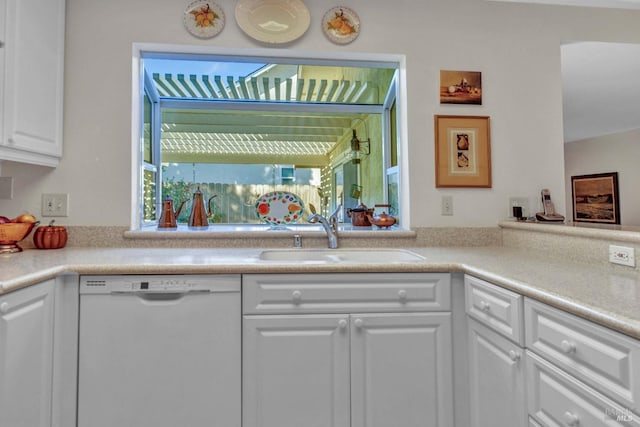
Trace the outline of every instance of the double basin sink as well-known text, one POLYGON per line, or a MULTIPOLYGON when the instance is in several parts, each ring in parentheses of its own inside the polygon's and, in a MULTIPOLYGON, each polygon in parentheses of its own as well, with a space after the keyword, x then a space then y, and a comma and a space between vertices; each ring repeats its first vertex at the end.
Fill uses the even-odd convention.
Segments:
POLYGON ((311 264, 365 263, 401 263, 425 261, 424 257, 411 251, 402 249, 271 249, 262 251, 259 257, 261 261, 281 262, 311 264))

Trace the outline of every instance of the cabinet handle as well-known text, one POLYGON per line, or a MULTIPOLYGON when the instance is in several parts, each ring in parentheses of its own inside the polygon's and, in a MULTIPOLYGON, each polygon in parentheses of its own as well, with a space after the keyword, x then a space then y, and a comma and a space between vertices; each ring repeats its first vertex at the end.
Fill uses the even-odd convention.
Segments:
POLYGON ((402 289, 398 291, 398 298, 403 302, 405 302, 407 298, 407 291, 403 289, 402 289))
POLYGON ((491 308, 489 303, 485 301, 481 301, 479 305, 480 305, 480 307, 481 311, 486 312, 488 312, 490 309, 491 308))
POLYGON ((3 41, 0 41, 0 48, 4 48, 5 44, 3 41))
POLYGON ((5 314, 9 312, 10 308, 10 304, 8 302, 4 302, 0 304, 0 313, 5 314))
POLYGON ((346 319, 341 319, 338 321, 338 325, 340 329, 346 329, 348 323, 346 319))
POLYGON ((561 345, 562 350, 567 354, 574 353, 576 352, 576 344, 567 340, 562 340, 561 345))
POLYGON ((9 144, 15 144, 15 140, 12 138, 8 138, 7 140, 9 144))
POLYGON ((579 426, 580 422, 578 416, 568 411, 564 413, 564 420, 567 425, 571 427, 575 427, 579 426))
POLYGON ((361 329, 363 327, 364 323, 364 321, 360 318, 356 318, 354 322, 354 326, 358 329, 361 329))
POLYGON ((302 295, 301 291, 297 290, 294 290, 292 293, 292 298, 293 302, 297 304, 301 301, 302 297, 302 295))
POLYGON ((510 350, 508 353, 509 358, 513 361, 516 362, 520 360, 521 356, 520 354, 513 350, 510 350))

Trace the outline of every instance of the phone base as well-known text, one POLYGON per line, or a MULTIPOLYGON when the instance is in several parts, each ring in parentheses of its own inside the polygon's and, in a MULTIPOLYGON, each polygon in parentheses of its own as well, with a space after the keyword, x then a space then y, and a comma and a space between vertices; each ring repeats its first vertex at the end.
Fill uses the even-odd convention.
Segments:
POLYGON ((564 216, 557 214, 544 214, 543 212, 539 212, 535 214, 537 221, 548 222, 564 222, 565 219, 564 216))

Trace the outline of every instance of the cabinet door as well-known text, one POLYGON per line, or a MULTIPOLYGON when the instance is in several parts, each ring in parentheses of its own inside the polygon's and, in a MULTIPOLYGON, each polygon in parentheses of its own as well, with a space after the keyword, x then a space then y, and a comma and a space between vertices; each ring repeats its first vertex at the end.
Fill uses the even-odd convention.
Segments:
POLYGON ((406 314, 364 314, 351 316, 352 427, 437 427, 453 426, 452 368, 451 339, 451 313, 410 313, 406 314))
POLYGON ((51 407, 53 340, 53 297, 54 279, 40 284, 12 292, 0 298, 0 426, 23 427, 49 427, 51 423, 51 407))
POLYGON ((64 37, 65 0, 36 0, 27 2, 19 0, 6 0, 5 35, 3 39, 4 67, 4 91, 2 101, 3 105, 4 125, 0 147, 0 158, 17 161, 55 166, 62 154, 64 37))
POLYGON ((349 427, 349 332, 347 315, 329 315, 245 316, 243 320, 243 427, 299 427, 304 426, 325 427, 349 427))
POLYGON ((469 376, 470 397, 471 427, 514 427, 527 425, 524 355, 522 349, 507 339, 469 317, 468 322, 469 329, 468 342, 469 376))

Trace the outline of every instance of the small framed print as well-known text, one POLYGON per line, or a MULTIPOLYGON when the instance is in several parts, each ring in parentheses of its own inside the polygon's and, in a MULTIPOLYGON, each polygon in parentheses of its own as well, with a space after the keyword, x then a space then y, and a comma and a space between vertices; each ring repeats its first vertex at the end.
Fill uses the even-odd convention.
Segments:
POLYGON ((612 224, 620 224, 620 218, 618 184, 618 176, 617 172, 575 176, 571 176, 572 188, 573 212, 573 222, 586 222, 612 224))
POLYGON ((482 77, 481 72, 475 71, 466 71, 440 70, 440 104, 467 104, 482 105, 482 77))
POLYGON ((435 115, 435 159, 436 187, 471 187, 490 188, 492 184, 491 179, 490 126, 490 118, 486 116, 465 116, 435 115))

